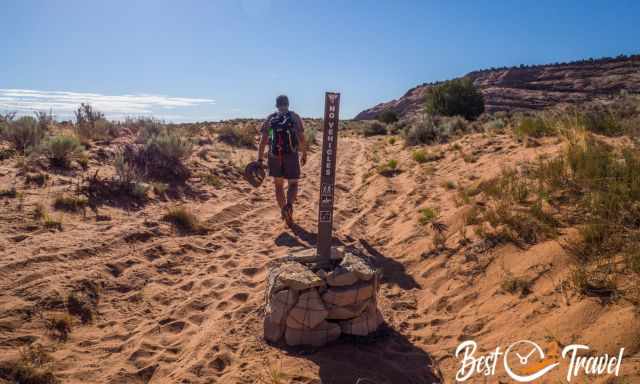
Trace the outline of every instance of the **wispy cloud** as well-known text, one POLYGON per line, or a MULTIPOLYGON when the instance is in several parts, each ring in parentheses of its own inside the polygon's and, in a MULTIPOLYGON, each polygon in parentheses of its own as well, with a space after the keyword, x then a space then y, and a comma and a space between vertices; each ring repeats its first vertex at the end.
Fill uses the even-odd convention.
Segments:
POLYGON ((52 109, 58 115, 69 115, 77 108, 80 103, 89 103, 97 109, 108 115, 132 115, 157 114, 159 111, 210 104, 215 104, 215 100, 200 98, 172 97, 161 95, 138 94, 126 95, 105 95, 94 93, 87 93, 60 91, 46 91, 19 89, 0 89, 0 110, 17 111, 28 112, 26 111, 48 110, 52 109))

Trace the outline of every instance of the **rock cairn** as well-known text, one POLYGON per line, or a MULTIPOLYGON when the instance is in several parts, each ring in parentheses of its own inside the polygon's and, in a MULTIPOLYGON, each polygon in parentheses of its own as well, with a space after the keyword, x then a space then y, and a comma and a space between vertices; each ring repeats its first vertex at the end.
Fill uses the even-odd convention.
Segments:
POLYGON ((364 336, 377 330, 383 319, 377 305, 377 294, 381 276, 381 272, 373 268, 366 258, 334 248, 332 252, 332 266, 318 266, 314 250, 289 256, 273 264, 269 271, 266 294, 266 307, 264 323, 264 338, 271 342, 283 342, 290 346, 305 345, 322 346, 339 338, 341 334, 364 336))

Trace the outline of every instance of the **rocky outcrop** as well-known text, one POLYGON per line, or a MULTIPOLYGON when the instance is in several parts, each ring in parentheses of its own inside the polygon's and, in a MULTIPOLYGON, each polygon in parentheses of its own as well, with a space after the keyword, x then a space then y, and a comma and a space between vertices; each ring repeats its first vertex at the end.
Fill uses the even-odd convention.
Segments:
MULTIPOLYGON (((467 74, 481 90, 485 99, 486 112, 528 110, 538 110, 564 103, 580 103, 605 98, 625 90, 631 93, 640 93, 640 55, 616 58, 580 61, 571 63, 495 69, 477 71, 467 74)), ((426 93, 433 84, 422 84, 410 90, 399 99, 381 103, 358 114, 354 119, 374 119, 381 111, 392 110, 402 116, 417 113, 422 110, 426 93)))

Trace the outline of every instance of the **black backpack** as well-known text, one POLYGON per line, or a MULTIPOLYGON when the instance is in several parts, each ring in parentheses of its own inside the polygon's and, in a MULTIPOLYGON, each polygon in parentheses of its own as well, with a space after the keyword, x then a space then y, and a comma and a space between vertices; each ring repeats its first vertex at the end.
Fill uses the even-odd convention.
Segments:
POLYGON ((290 111, 283 113, 277 113, 273 114, 269 121, 269 135, 270 153, 275 156, 281 156, 282 154, 293 153, 297 151, 298 147, 298 140, 295 128, 294 117, 290 111))

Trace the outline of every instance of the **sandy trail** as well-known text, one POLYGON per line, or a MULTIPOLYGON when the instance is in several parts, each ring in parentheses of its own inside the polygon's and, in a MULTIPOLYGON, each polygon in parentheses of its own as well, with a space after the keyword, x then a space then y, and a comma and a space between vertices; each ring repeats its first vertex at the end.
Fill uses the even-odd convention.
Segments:
MULTIPOLYGON (((365 138, 346 133, 339 142, 334 223, 336 243, 356 247, 372 257, 384 273, 379 306, 388 325, 376 337, 344 340, 319 350, 305 348, 286 350, 268 345, 262 339, 262 311, 267 264, 297 248, 315 246, 320 154, 315 148, 303 170, 299 198, 294 215, 298 225, 291 230, 282 223, 270 180, 256 190, 247 186, 229 164, 232 160, 253 158, 255 151, 230 149, 216 144, 205 149, 228 153, 216 160, 196 160, 198 169, 222 170, 222 186, 212 187, 194 178, 186 190, 166 198, 157 198, 138 211, 101 206, 98 213, 111 218, 100 222, 95 212, 62 214, 63 231, 44 230, 31 216, 37 202, 49 204, 57 192, 73 189, 77 174, 54 175, 46 188, 25 187, 11 161, 0 164, 0 186, 16 185, 24 194, 23 200, 0 198, 0 361, 18 358, 22 347, 34 342, 42 343, 53 357, 55 374, 65 383, 255 383, 269 378, 269 367, 277 367, 290 383, 354 384, 361 377, 377 383, 434 383, 440 371, 444 382, 452 382, 459 363, 452 355, 459 342, 475 339, 484 352, 523 339, 535 340, 550 351, 575 342, 587 343, 595 352, 612 354, 625 345, 628 362, 622 366, 628 382, 637 382, 640 320, 634 307, 624 302, 604 304, 594 298, 582 298, 565 288, 571 261, 560 244, 576 231, 563 227, 560 237, 522 249, 509 244, 487 246, 464 218, 475 202, 460 202, 460 189, 497 175, 502 168, 519 166, 540 156, 554 156, 562 146, 555 138, 529 148, 506 135, 467 135, 453 143, 424 147, 432 153, 443 152, 442 157, 426 164, 417 164, 400 142, 390 143, 387 138, 365 138), (99 295, 95 320, 83 325, 76 316, 68 341, 58 341, 44 328, 47 317, 66 313, 65 302, 69 292, 94 293, 99 295), (182 234, 160 219, 169 207, 185 205, 209 228, 207 234, 182 234), (437 206, 440 220, 449 226, 444 249, 434 250, 432 229, 418 224, 419 209, 437 206), (506 293, 500 287, 507 273, 528 279, 531 290, 526 296, 506 293), (400 172, 388 178, 377 173, 376 167, 390 159, 398 160, 400 172), (467 162, 462 153, 473 154, 477 161, 467 162)), ((501 370, 494 377, 477 376, 466 382, 510 382, 501 370)), ((564 376, 559 372, 547 378, 556 383, 564 376)), ((606 383, 606 376, 592 380, 606 383)))
MULTIPOLYGON (((383 337, 368 344, 346 341, 320 351, 284 351, 265 344, 261 339, 261 312, 267 262, 286 254, 292 248, 314 246, 320 152, 313 151, 304 170, 295 217, 298 224, 292 231, 284 226, 274 200, 270 181, 255 191, 243 184, 216 190, 214 198, 184 199, 182 203, 194 212, 210 229, 206 235, 181 236, 159 218, 174 201, 148 205, 141 211, 127 212, 104 207, 100 213, 111 215, 111 221, 97 222, 90 212, 86 217, 65 215, 63 232, 33 231, 17 243, 10 239, 12 234, 25 231, 16 224, 28 219, 29 206, 42 197, 43 191, 36 191, 25 199, 25 208, 11 207, 2 217, 4 255, 0 261, 0 306, 5 309, 0 317, 0 356, 13 358, 22 344, 35 341, 45 344, 53 356, 57 375, 66 383, 179 383, 253 383, 268 375, 268 367, 276 363, 294 383, 354 383, 359 377, 369 377, 380 382, 432 382, 428 356, 411 345, 405 337, 391 330, 383 337), (76 321, 68 341, 57 342, 43 330, 46 317, 64 312, 65 298, 69 291, 86 289, 97 283, 100 298, 96 319, 87 325, 76 321)), ((362 208, 357 191, 361 189, 366 160, 367 144, 347 137, 340 144, 337 181, 336 228, 353 219, 362 208)), ((338 242, 357 243, 357 237, 346 239, 347 233, 341 233, 338 242)))

